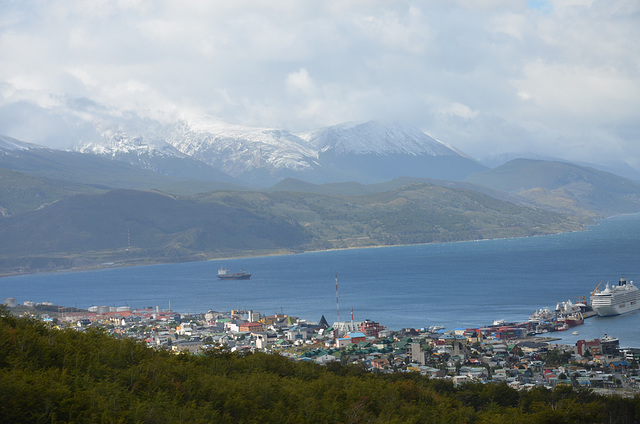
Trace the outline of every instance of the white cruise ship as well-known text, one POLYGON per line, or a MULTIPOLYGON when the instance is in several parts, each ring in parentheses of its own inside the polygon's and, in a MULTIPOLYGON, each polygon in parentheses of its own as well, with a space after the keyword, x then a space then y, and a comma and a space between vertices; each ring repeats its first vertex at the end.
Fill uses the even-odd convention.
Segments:
POLYGON ((610 286, 608 282, 605 289, 599 291, 596 289, 591 295, 591 305, 594 311, 600 316, 607 316, 618 315, 640 309, 640 292, 637 287, 633 284, 633 281, 628 282, 622 277, 616 286, 610 286))

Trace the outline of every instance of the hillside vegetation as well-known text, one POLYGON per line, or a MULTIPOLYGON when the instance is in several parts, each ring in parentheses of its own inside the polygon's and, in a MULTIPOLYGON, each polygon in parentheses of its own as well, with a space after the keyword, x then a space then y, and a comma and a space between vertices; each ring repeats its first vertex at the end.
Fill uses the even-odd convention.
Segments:
POLYGON ((65 181, 60 181, 46 178, 30 176, 22 173, 6 169, 0 168, 0 216, 8 216, 37 209, 62 198, 69 197, 78 194, 97 193, 105 190, 94 187, 65 181))
MULTIPOLYGON (((224 180, 214 181, 203 179, 203 175, 196 169, 191 177, 184 176, 180 177, 171 176, 138 167, 124 162, 87 154, 54 150, 42 148, 21 151, 10 154, 0 154, 0 169, 7 169, 29 176, 39 178, 45 190, 49 185, 65 182, 77 186, 85 186, 84 192, 90 192, 96 189, 108 190, 117 188, 134 189, 155 189, 177 194, 194 194, 199 192, 223 189, 242 189, 239 185, 233 184, 224 180)), ((5 189, 0 184, 0 191, 5 189)), ((0 205, 7 209, 7 205, 0 205)))
POLYGON ((442 187, 426 183, 410 183, 399 188, 359 195, 343 196, 282 191, 271 192, 219 191, 190 196, 174 196, 155 191, 114 190, 98 194, 76 195, 35 210, 0 219, 0 266, 6 273, 98 265, 108 262, 123 264, 200 260, 235 255, 248 255, 339 248, 438 242, 535 235, 582 229, 582 222, 541 210, 525 208, 466 189, 442 187))
POLYGON ((251 249, 255 251, 299 248, 309 237, 298 225, 275 216, 259 216, 249 210, 217 203, 200 202, 151 191, 116 190, 96 195, 80 195, 61 200, 44 208, 0 220, 0 260, 5 269, 22 270, 65 268, 117 261, 123 263, 188 261, 207 259, 206 254, 223 256, 251 249))
POLYGON ((640 211, 640 184, 613 174, 587 167, 561 162, 516 159, 494 169, 470 175, 465 179, 467 181, 518 196, 528 204, 563 213, 593 217, 599 217, 625 213, 634 213, 640 211))
POLYGON ((529 391, 516 391, 503 384, 467 384, 457 387, 445 380, 431 380, 416 373, 373 375, 356 366, 343 366, 338 363, 322 366, 307 362, 294 362, 282 356, 262 353, 233 354, 223 350, 213 350, 203 356, 175 355, 166 351, 157 351, 131 339, 117 340, 99 331, 58 330, 36 321, 11 317, 6 309, 0 309, 0 415, 6 423, 67 422, 88 423, 179 423, 424 423, 631 423, 640 420, 640 398, 601 397, 587 390, 575 391, 570 387, 559 387, 554 390, 534 388, 529 391))
MULTIPOLYGON (((517 206, 467 189, 442 187, 426 183, 409 183, 394 189, 358 195, 343 196, 290 192, 259 193, 243 192, 234 193, 234 200, 243 202, 248 207, 279 216, 287 216, 309 231, 314 236, 310 248, 337 248, 439 242, 505 237, 529 236, 580 228, 580 222, 565 219, 557 214, 517 206)), ((198 196, 203 200, 219 202, 230 202, 228 195, 222 192, 217 192, 198 196)))

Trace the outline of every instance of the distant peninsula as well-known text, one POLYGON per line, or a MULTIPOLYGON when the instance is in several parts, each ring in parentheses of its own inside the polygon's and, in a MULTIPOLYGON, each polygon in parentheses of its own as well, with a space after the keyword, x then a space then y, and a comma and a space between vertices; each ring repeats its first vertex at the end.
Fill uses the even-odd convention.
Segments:
POLYGON ((382 187, 369 193, 331 194, 292 191, 218 191, 188 196, 179 196, 151 190, 118 189, 94 194, 84 194, 63 198, 43 208, 6 217, 0 220, 0 239, 12 241, 0 244, 0 273, 7 274, 96 267, 196 261, 228 257, 251 256, 321 250, 445 242, 531 236, 581 230, 590 220, 516 204, 461 187, 445 187, 425 182, 409 182, 382 187))

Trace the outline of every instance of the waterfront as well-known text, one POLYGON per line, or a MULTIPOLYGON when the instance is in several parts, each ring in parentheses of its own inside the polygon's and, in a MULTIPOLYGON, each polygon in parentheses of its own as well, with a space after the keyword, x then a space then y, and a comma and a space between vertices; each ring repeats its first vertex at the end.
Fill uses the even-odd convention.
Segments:
MULTIPOLYGON (((622 276, 630 280, 640 280, 640 247, 636 235, 640 233, 640 215, 629 215, 609 219, 585 232, 526 238, 322 252, 192 263, 108 269, 80 272, 25 275, 0 279, 0 298, 15 297, 21 303, 28 300, 86 308, 93 305, 98 305, 169 308, 183 312, 203 312, 210 309, 225 311, 236 308, 248 308, 271 314, 282 311, 311 320, 318 320, 323 313, 330 322, 336 319, 335 287, 334 276, 338 272, 340 297, 341 319, 348 318, 351 306, 356 320, 371 319, 393 329, 442 325, 449 329, 490 324, 495 320, 524 321, 534 310, 544 307, 555 308, 556 302, 588 295, 601 280, 615 282, 622 276), (233 271, 241 269, 252 271, 253 277, 247 281, 221 281, 216 278, 217 269, 223 265, 233 271)), ((619 337, 623 346, 640 346, 640 330, 637 325, 640 314, 634 313, 618 317, 592 318, 578 328, 579 337, 566 332, 556 333, 569 343, 579 338, 599 337, 604 333, 619 337)))

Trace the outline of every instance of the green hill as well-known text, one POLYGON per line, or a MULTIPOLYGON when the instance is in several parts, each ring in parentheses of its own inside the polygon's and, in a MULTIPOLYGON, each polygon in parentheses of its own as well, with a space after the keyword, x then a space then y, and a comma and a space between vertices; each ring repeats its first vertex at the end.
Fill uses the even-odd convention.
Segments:
POLYGON ((597 395, 589 390, 560 386, 553 390, 538 387, 520 391, 510 388, 504 383, 468 383, 456 387, 449 381, 429 378, 414 372, 387 374, 371 374, 356 366, 343 366, 336 362, 323 366, 308 362, 295 362, 285 356, 260 353, 231 353, 225 350, 213 350, 203 355, 174 354, 153 349, 131 339, 115 339, 98 330, 60 330, 32 320, 14 318, 0 306, 0 416, 5 423, 222 423, 424 423, 637 423, 640 399, 597 395))
MULTIPOLYGON (((200 192, 223 189, 243 189, 240 185, 231 183, 225 180, 215 181, 203 179, 189 179, 165 175, 141 168, 124 162, 101 157, 96 155, 54 150, 42 148, 38 149, 23 150, 4 155, 0 154, 0 168, 12 170, 29 176, 93 186, 104 189, 115 189, 119 188, 134 189, 154 189, 179 194, 192 194, 200 192)), ((203 174, 193 173, 198 176, 203 174)))
POLYGON ((308 193, 322 194, 336 196, 352 196, 382 192, 397 189, 412 183, 431 183, 436 185, 451 186, 457 185, 459 183, 438 180, 422 179, 417 178, 401 177, 383 183, 367 184, 363 184, 355 182, 341 182, 335 183, 315 184, 292 178, 287 178, 265 191, 272 192, 286 191, 308 193))
POLYGON ((103 194, 93 195, 80 195, 61 200, 44 208, 0 220, 0 258, 6 266, 25 268, 68 267, 77 264, 95 264, 104 261, 129 261, 142 259, 148 261, 182 261, 207 258, 201 254, 221 256, 249 250, 255 251, 297 248, 309 238, 305 231, 296 224, 275 216, 260 216, 246 209, 215 203, 198 202, 151 191, 115 190, 103 194))
POLYGON ((232 255, 250 255, 277 252, 437 242, 536 235, 581 229, 582 223, 550 212, 522 207, 465 189, 441 187, 425 183, 414 183, 394 190, 354 196, 340 196, 295 192, 279 192, 219 191, 187 197, 173 196, 155 191, 115 190, 99 194, 75 196, 63 199, 40 209, 0 219, 0 266, 5 272, 65 268, 109 262, 127 263, 201 260, 232 255))
POLYGON ((608 216, 625 213, 632 213, 640 211, 640 184, 610 173, 568 163, 522 159, 516 159, 494 169, 470 175, 465 181, 502 191, 519 197, 528 204, 560 212, 586 216, 608 216))
MULTIPOLYGON (((251 193, 234 193, 234 199, 273 215, 285 216, 301 225, 314 236, 312 248, 338 248, 439 242, 536 235, 581 228, 581 223, 564 218, 558 214, 522 207, 484 195, 468 189, 443 187, 425 183, 414 183, 392 190, 353 196, 335 196, 297 192, 251 193)), ((228 201, 228 194, 220 193, 202 194, 208 201, 228 201)))
POLYGON ((40 177, 29 176, 22 173, 0 168, 0 216, 8 216, 21 213, 27 211, 34 210, 63 198, 72 196, 76 194, 97 193, 105 190, 94 187, 66 181, 61 181, 40 177))

